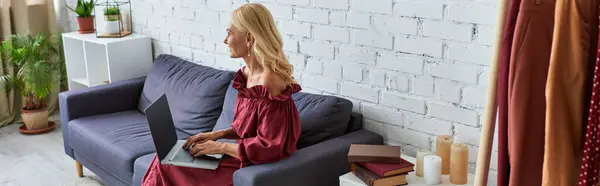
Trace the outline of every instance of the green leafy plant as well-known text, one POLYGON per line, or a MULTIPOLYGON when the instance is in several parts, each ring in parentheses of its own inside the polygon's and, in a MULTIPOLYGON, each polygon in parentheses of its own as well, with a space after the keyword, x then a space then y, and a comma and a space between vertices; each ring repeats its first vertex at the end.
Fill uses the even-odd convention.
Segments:
POLYGON ((95 1, 94 0, 90 0, 87 2, 84 0, 78 0, 77 2, 77 6, 74 8, 70 7, 72 6, 67 5, 68 8, 77 14, 78 14, 79 17, 92 17, 92 13, 95 5, 95 1))
POLYGON ((58 33, 54 38, 54 40, 56 43, 55 47, 53 47, 55 52, 58 56, 59 58, 58 63, 59 63, 60 83, 60 87, 61 91, 65 91, 68 90, 68 80, 66 66, 66 62, 64 54, 64 47, 62 37, 59 37, 63 34, 62 33, 58 33))
POLYGON ((104 15, 119 15, 120 13, 119 7, 117 6, 108 6, 110 7, 106 7, 104 10, 104 15))
POLYGON ((0 90, 11 91, 14 87, 25 99, 24 110, 33 110, 45 108, 47 103, 47 97, 53 92, 53 86, 56 81, 62 60, 59 54, 60 50, 56 43, 52 42, 41 33, 34 37, 29 35, 11 35, 0 45, 0 55, 2 66, 11 66, 15 73, 0 76, 0 90))
POLYGON ((119 19, 115 17, 111 17, 107 18, 107 21, 118 21, 119 19))

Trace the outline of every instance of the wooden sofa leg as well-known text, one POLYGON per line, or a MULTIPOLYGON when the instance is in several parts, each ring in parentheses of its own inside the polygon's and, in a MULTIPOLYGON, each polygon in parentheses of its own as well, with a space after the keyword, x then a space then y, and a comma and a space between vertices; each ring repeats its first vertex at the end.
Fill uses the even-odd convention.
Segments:
POLYGON ((76 168, 77 172, 77 176, 79 177, 83 177, 83 168, 81 164, 79 162, 75 161, 76 168))

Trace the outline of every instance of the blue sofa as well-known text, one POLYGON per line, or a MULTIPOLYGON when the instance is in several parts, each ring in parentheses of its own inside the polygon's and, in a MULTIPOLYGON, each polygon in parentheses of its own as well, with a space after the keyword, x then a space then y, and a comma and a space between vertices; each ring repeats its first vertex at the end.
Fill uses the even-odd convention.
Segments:
MULTIPOLYGON (((155 153, 149 129, 143 111, 146 107, 162 93, 166 93, 171 105, 171 110, 179 139, 186 139, 193 134, 227 128, 233 119, 234 103, 238 92, 230 86, 235 72, 220 70, 192 63, 170 55, 159 55, 154 63, 152 70, 146 77, 112 83, 85 89, 64 92, 59 95, 60 115, 62 126, 65 153, 74 159, 77 165, 82 165, 95 173, 108 185, 114 186, 123 185, 139 185, 155 153)), ((338 177, 350 170, 346 157, 350 144, 383 144, 382 136, 362 129, 362 115, 352 112, 352 103, 345 99, 333 96, 318 95, 301 92, 293 95, 300 114, 302 129, 302 134, 298 144, 299 149, 290 157, 275 163, 248 166, 234 172, 234 185, 239 186, 290 186, 299 185, 324 186, 339 185, 338 177)), ((235 142, 230 140, 220 140, 227 142, 235 142)))

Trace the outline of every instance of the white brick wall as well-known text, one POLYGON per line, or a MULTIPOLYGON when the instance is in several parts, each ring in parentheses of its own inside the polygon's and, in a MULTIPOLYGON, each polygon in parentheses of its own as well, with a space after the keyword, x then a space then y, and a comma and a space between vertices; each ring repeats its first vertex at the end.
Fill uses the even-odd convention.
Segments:
POLYGON ((455 81, 474 84, 477 82, 477 77, 478 73, 477 69, 471 66, 460 65, 438 64, 434 64, 429 66, 429 72, 432 76, 455 81))
POLYGON ((370 102, 376 103, 378 100, 378 91, 365 86, 358 85, 353 83, 342 83, 341 86, 340 95, 346 96, 357 99, 370 102))
POLYGON ((438 81, 436 84, 437 84, 436 91, 438 99, 443 100, 441 101, 446 101, 454 103, 460 103, 461 99, 461 90, 462 86, 458 84, 438 81))
POLYGON ((452 125, 450 122, 439 120, 439 119, 423 117, 422 115, 418 114, 405 114, 405 127, 414 130, 426 133, 428 134, 437 135, 452 134, 452 125))
MULTIPOLYGON (((495 3, 491 1, 421 0, 255 0, 266 4, 275 18, 284 42, 284 49, 295 69, 294 75, 306 92, 342 96, 354 102, 354 110, 365 115, 365 128, 382 135, 387 143, 404 145, 409 152, 419 148, 431 148, 435 135, 444 134, 454 135, 455 139, 469 143, 471 156, 476 156, 486 91, 488 86, 489 62, 491 58, 496 10, 495 3)), ((223 41, 231 10, 248 1, 242 0, 132 0, 135 32, 152 36, 155 54, 173 54, 199 63, 217 68, 234 70, 244 63, 238 59, 230 59, 223 41)), ((75 31, 77 27, 75 15, 69 12, 69 30, 75 31)), ((471 167, 476 157, 470 157, 471 167)), ((72 5, 74 0, 67 0, 72 5)))
POLYGON ((443 1, 421 1, 417 2, 407 1, 409 2, 396 3, 394 7, 397 15, 409 17, 431 18, 432 19, 442 19, 444 8, 443 10, 444 5, 443 1))
POLYGON ((473 27, 471 24, 457 23, 443 21, 427 20, 423 22, 423 35, 425 36, 438 38, 452 40, 467 42, 471 41, 473 36, 472 35, 472 31, 473 27))
POLYGON ((422 74, 423 70, 423 60, 418 58, 399 57, 394 55, 382 54, 380 59, 378 59, 378 66, 382 68, 392 70, 409 73, 414 74, 422 74))
POLYGON ((416 19, 406 18, 398 18, 382 15, 376 15, 378 16, 373 16, 373 25, 375 29, 379 32, 383 33, 387 33, 408 34, 414 35, 417 33, 417 29, 418 23, 416 19))
POLYGON ((448 14, 447 18, 453 21, 482 24, 494 25, 496 12, 495 7, 493 3, 487 3, 483 2, 479 3, 461 2, 448 2, 448 14))
POLYGON ((328 11, 323 10, 319 9, 309 8, 296 8, 295 11, 294 17, 296 20, 308 22, 326 24, 328 23, 328 11))
POLYGON ((393 43, 393 37, 388 35, 384 35, 374 31, 362 30, 354 30, 354 32, 353 39, 355 44, 360 45, 371 47, 381 48, 386 49, 392 49, 393 43))
POLYGON ((382 95, 382 104, 386 106, 399 108, 401 110, 408 111, 420 114, 425 114, 425 101, 393 93, 388 92, 384 92, 382 95))
POLYGON ((348 0, 313 0, 314 6, 319 7, 325 8, 336 9, 348 10, 349 7, 348 0))
POLYGON ((349 9, 368 13, 387 14, 391 14, 392 12, 393 3, 392 0, 350 0, 351 2, 351 8, 349 9))
POLYGON ((308 55, 321 57, 331 59, 335 58, 334 57, 334 47, 333 45, 322 42, 306 41, 308 42, 301 42, 300 45, 300 52, 308 55))
POLYGON ((370 65, 375 65, 375 54, 374 52, 362 51, 358 49, 354 48, 344 47, 338 47, 338 53, 336 57, 339 60, 346 62, 353 62, 370 65))
POLYGON ((408 36, 399 36, 395 41, 395 50, 414 54, 431 56, 432 57, 438 57, 436 58, 442 57, 442 53, 443 49, 442 45, 442 40, 431 38, 420 37, 408 36))
POLYGON ((364 13, 353 11, 351 11, 347 13, 346 21, 346 25, 350 27, 353 27, 367 29, 370 27, 370 15, 366 13, 364 13))
POLYGON ((297 36, 310 37, 311 35, 311 25, 309 24, 305 24, 300 22, 294 21, 280 21, 279 23, 280 31, 281 33, 293 35, 297 36))
POLYGON ((340 42, 347 43, 349 42, 349 38, 350 32, 346 29, 339 27, 331 26, 315 25, 313 29, 315 39, 340 42))
POLYGON ((429 114, 434 117, 450 121, 457 122, 473 126, 478 126, 478 115, 476 111, 460 108, 454 107, 450 105, 444 105, 436 103, 431 103, 429 106, 429 114))

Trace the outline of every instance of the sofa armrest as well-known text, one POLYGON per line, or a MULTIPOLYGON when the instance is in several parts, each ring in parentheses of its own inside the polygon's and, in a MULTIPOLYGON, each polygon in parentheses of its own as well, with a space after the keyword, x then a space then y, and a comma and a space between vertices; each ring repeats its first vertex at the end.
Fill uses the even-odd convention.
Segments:
POLYGON ((136 109, 143 86, 144 85, 145 77, 121 81, 103 85, 96 86, 84 89, 63 92, 59 94, 59 98, 60 118, 62 127, 65 152, 70 156, 73 157, 73 152, 69 144, 68 135, 68 123, 72 120, 83 117, 122 111, 136 109))
POLYGON ((340 181, 338 177, 350 171, 347 155, 349 150, 350 144, 383 144, 383 137, 379 135, 366 130, 359 130, 339 137, 322 142, 299 150, 292 154, 292 156, 275 163, 255 165, 250 166, 237 170, 234 174, 234 185, 239 186, 277 186, 284 185, 288 186, 305 185, 317 186, 321 185, 325 186, 338 185, 340 181))

